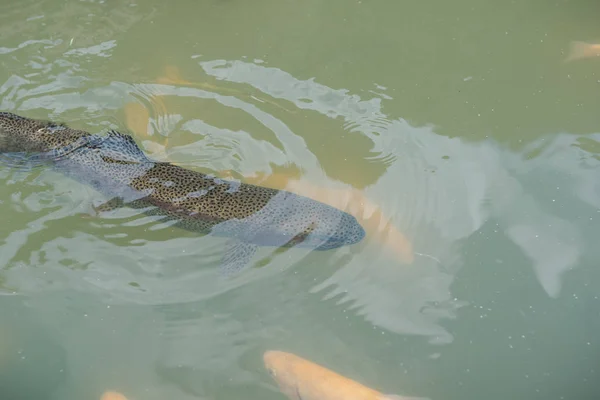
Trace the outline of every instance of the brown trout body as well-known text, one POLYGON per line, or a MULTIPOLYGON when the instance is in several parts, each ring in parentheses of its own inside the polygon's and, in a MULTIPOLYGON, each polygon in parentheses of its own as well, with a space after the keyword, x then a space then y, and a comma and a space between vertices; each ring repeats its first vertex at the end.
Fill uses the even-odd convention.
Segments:
POLYGON ((183 168, 170 163, 153 161, 142 152, 131 136, 114 131, 102 136, 72 129, 65 125, 25 118, 9 113, 0 113, 0 153, 26 153, 25 158, 49 165, 70 178, 91 186, 110 199, 102 208, 107 210, 125 206, 144 210, 146 214, 164 216, 165 220, 175 220, 177 225, 186 229, 229 238, 221 267, 225 274, 236 273, 249 262, 258 246, 297 247, 319 250, 327 250, 359 242, 365 235, 365 231, 353 216, 335 208, 309 198, 284 191, 222 179, 183 168))

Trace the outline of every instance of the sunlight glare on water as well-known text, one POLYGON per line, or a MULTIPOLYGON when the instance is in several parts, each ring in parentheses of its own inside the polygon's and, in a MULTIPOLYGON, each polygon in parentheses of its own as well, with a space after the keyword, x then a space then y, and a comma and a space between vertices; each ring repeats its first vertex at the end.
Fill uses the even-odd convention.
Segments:
MULTIPOLYGON (((0 157, 0 288, 3 324, 0 330, 0 400, 99 400, 103 392, 115 390, 132 399, 285 399, 262 363, 265 350, 280 350, 297 354, 383 393, 439 399, 595 399, 600 397, 600 306, 597 240, 600 234, 600 76, 598 4, 583 1, 486 4, 469 0, 457 2, 293 2, 220 0, 167 2, 24 0, 0 5, 0 111, 59 122, 97 134, 112 129, 129 133, 149 157, 201 172, 295 192, 354 214, 368 234, 360 243, 326 251, 259 247, 252 267, 227 280, 218 274, 226 240, 184 230, 128 207, 93 215, 92 208, 108 200, 93 189, 44 166, 16 168, 10 155, 0 157), (576 41, 588 42, 586 57, 566 61, 576 41)), ((299 392, 323 383, 298 377, 299 392)), ((302 400, 334 400, 305 394, 302 400)))

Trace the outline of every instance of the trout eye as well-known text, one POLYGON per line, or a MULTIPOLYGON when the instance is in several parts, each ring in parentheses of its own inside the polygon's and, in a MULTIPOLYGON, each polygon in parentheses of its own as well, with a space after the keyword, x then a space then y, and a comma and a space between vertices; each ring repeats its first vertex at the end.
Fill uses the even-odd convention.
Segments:
POLYGON ((276 377, 276 371, 272 368, 268 368, 268 372, 272 377, 276 377))

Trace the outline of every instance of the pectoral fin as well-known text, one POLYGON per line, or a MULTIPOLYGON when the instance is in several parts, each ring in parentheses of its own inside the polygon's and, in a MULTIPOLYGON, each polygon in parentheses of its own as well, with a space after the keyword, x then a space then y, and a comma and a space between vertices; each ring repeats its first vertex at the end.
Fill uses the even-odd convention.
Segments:
POLYGON ((251 259, 257 250, 258 245, 243 242, 237 239, 229 239, 226 244, 225 249, 225 253, 223 256, 220 267, 220 274, 226 276, 231 276, 239 272, 250 263, 251 259))
POLYGON ((91 219, 99 217, 101 213, 108 212, 121 208, 124 204, 122 197, 115 197, 97 206, 93 204, 90 204, 88 209, 86 213, 82 214, 81 216, 86 219, 91 219))
POLYGON ((97 215, 103 212, 109 212, 115 210, 124 206, 124 201, 122 197, 115 197, 97 206, 92 205, 93 210, 96 214, 97 215))

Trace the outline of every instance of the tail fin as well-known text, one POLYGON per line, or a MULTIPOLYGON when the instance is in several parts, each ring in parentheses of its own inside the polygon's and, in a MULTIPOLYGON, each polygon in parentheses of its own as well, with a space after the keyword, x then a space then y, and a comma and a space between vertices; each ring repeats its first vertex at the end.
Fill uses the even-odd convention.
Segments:
POLYGON ((596 55, 600 55, 600 49, 596 52, 594 52, 594 45, 581 41, 574 41, 570 43, 569 53, 564 62, 569 62, 590 57, 596 55))

